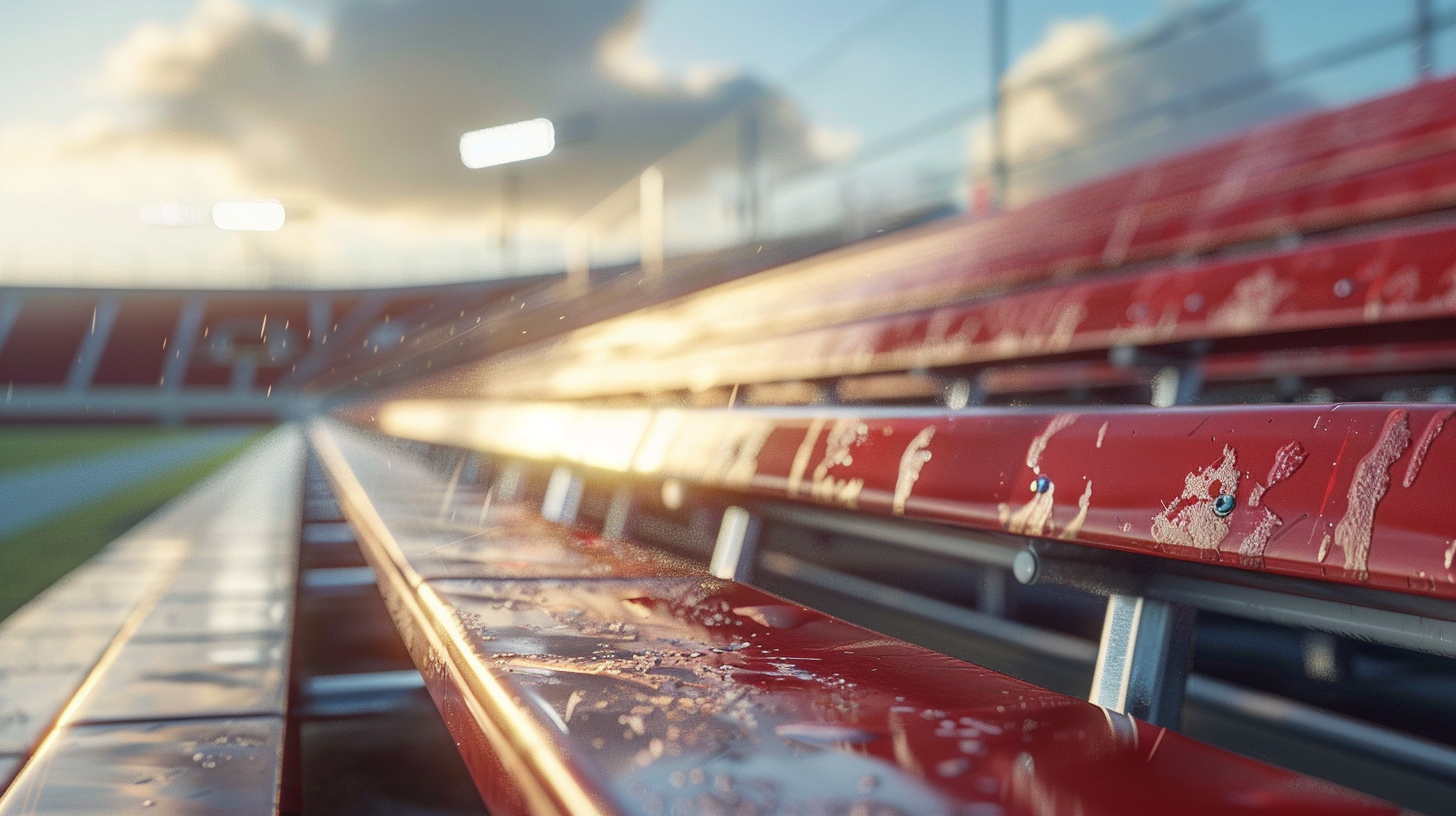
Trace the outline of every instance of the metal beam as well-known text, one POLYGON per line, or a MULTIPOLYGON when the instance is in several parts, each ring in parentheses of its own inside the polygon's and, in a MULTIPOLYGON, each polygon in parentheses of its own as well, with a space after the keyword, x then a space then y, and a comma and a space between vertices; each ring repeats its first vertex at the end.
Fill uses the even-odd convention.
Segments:
POLYGON ((166 359, 160 381, 161 387, 173 392, 180 390, 184 383, 186 373, 189 367, 205 311, 205 300, 198 295, 187 299, 179 312, 176 327, 169 341, 170 354, 166 359))
POLYGON ((99 300, 94 308, 89 331, 83 338, 65 380, 65 388, 74 393, 81 393, 90 388, 103 355, 120 309, 120 297, 113 296, 99 300))

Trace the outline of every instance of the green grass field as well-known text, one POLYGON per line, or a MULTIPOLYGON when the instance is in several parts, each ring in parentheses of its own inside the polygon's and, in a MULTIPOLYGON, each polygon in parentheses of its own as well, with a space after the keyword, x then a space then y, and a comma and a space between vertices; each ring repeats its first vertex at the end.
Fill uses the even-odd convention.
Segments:
POLYGON ((0 426, 0 475, 11 472, 88 456, 108 453, 162 441, 194 435, 200 432, 192 429, 149 426, 0 426))
MULTIPOLYGON (((222 451, 145 482, 133 485, 80 509, 7 538, 0 539, 0 620, 8 615, 167 502, 229 461, 264 432, 260 432, 222 451)), ((82 428, 61 430, 46 428, 36 441, 9 446, 14 437, 12 429, 0 430, 0 462, 8 463, 25 460, 26 464, 12 465, 11 469, 139 444, 190 431, 141 428, 82 428), (78 433, 79 440, 66 440, 66 433, 78 433), (100 444, 110 448, 91 447, 100 444)))

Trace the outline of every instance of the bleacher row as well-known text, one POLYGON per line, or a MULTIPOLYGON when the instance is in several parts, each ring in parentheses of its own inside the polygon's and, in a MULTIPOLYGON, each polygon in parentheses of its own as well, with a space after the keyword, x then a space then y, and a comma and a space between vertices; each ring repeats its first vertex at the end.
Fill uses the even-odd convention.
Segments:
MULTIPOLYGON (((391 435, 638 478, 671 479, 705 489, 727 489, 770 499, 813 502, 866 514, 938 522, 1016 537, 1048 539, 1432 597, 1456 598, 1456 577, 1449 559, 1456 509, 1440 499, 1456 476, 1456 447, 1442 436, 1450 407, 1418 405, 1363 405, 1196 409, 1160 414, 1141 409, 1062 411, 1001 409, 961 413, 872 409, 610 409, 566 405, 397 401, 378 409, 379 427, 391 435)), ((1456 628, 1431 622, 1432 649, 1456 656, 1456 628)))
MULTIPOLYGON (((505 459, 484 484, 430 466, 401 444, 334 423, 313 428, 315 449, 375 571, 389 607, 492 814, 846 813, 1396 813, 1398 809, 1336 787, 1215 749, 1153 725, 871 632, 649 549, 572 525, 580 493, 548 487, 542 508, 513 497, 520 480, 505 459)), ((742 532, 729 512, 722 528, 742 532)))
POLYGON ((269 435, 232 463, 129 532, 0 624, 0 774, 9 784, 0 800, 0 813, 273 813, 278 801, 286 712, 301 486, 302 441, 296 428, 284 428, 269 435))
MULTIPOLYGON (((959 410, 991 394, 1146 379, 1147 369, 1178 372, 1173 404, 1197 402, 1202 383, 1222 379, 1456 370, 1448 332, 1456 307, 1448 208, 1456 195, 1456 80, 1441 81, 1342 110, 1260 128, 1221 145, 1154 163, 989 220, 933 225, 813 258, 441 372, 418 348, 376 367, 413 366, 414 381, 384 395, 363 395, 310 438, 400 632, 493 813, 737 813, 1399 813, 1396 806, 1201 744, 1177 733, 1198 609, 1456 657, 1456 511, 1443 495, 1456 473, 1450 401, 1267 407, 1074 406, 959 410), (791 517, 1010 570, 1021 583, 1062 582, 1109 597, 1088 703, 861 628, 749 586, 757 569, 794 567, 783 552, 760 565, 753 543, 764 519, 791 517), (643 494, 696 508, 713 537, 707 564, 645 545, 631 519, 643 494), (600 524, 577 520, 586 485, 616 489, 600 524), (417 442, 448 450, 454 469, 428 465, 417 442), (753 387, 796 386, 803 398, 775 400, 753 387), (521 488, 528 471, 552 473, 538 493, 521 488), (934 408, 898 405, 910 391, 934 408), (953 400, 942 386, 975 380, 953 400), (865 374, 901 378, 873 388, 865 374), (832 404, 857 392, 865 405, 832 404)), ((17 777, 0 801, 0 814, 162 808, 151 812, 270 812, 278 802, 302 457, 297 431, 286 429, 5 623, 1 699, 23 701, 0 726, 17 777)), ((1427 768, 1449 765, 1450 749, 1386 733, 1382 743, 1427 768)), ((656 540, 702 536, 700 527, 660 525, 656 540)), ((556 308, 545 289, 530 296, 533 313, 556 308)), ((455 314, 440 308, 438 332, 453 335, 455 314)))
POLYGON ((914 369, 1021 363, 1072 353, 1258 336, 1272 343, 1309 343, 1303 333, 1453 317, 1453 231, 1442 211, 1456 196, 1456 119, 1452 115, 1456 80, 1442 80, 1339 111, 1258 128, 1229 142, 1147 165, 993 218, 935 224, 835 251, 481 361, 470 370, 434 376, 434 393, 509 399, 573 399, 724 388, 736 385, 914 369))
MULTIPOLYGON (((1449 207, 1456 196, 1456 80, 1443 80, 1350 108, 1259 128, 1225 143, 1137 168, 988 220, 935 224, 826 254, 441 371, 416 355, 415 381, 356 405, 346 416, 390 436, 483 452, 499 462, 495 480, 467 500, 426 470, 408 478, 420 506, 482 503, 480 529, 433 529, 399 492, 400 456, 338 429, 315 432, 329 471, 378 568, 393 565, 401 630, 441 634, 412 641, 417 660, 443 667, 428 677, 461 741, 493 746, 473 767, 489 804, 504 811, 568 809, 603 796, 622 812, 771 811, 738 784, 783 796, 778 752, 802 750, 794 732, 842 735, 844 709, 825 704, 812 721, 781 723, 755 707, 716 748, 734 761, 721 794, 673 781, 674 757, 708 761, 669 724, 659 736, 632 724, 671 696, 616 711, 624 740, 649 736, 645 754, 620 747, 603 756, 577 742, 570 722, 602 675, 653 687, 658 667, 690 689, 716 670, 742 682, 760 667, 710 655, 734 653, 710 626, 685 633, 657 615, 700 624, 712 608, 735 629, 757 620, 736 588, 691 584, 667 556, 587 569, 578 557, 631 534, 631 498, 655 494, 722 510, 709 570, 724 581, 793 561, 780 552, 757 565, 753 532, 769 517, 838 527, 895 546, 931 537, 938 555, 1010 569, 1021 583, 1057 582, 1109 598, 1090 696, 1115 734, 1120 712, 1176 728, 1186 687, 1195 609, 1456 656, 1452 511, 1442 497, 1456 464, 1446 429, 1456 366, 1448 336, 1456 308, 1449 207), (1152 408, 1127 404, 956 410, 991 396, 1148 382, 1169 368, 1175 376, 1160 406, 1218 401, 1208 383, 1251 381, 1273 401, 1331 401, 1299 384, 1302 377, 1369 378, 1354 393, 1395 394, 1384 404, 1152 408), (571 523, 586 485, 623 485, 602 522, 541 545, 540 520, 571 523), (508 505, 520 478, 512 465, 553 471, 539 512, 508 505), (604 585, 646 570, 683 579, 685 597, 604 585), (640 619, 663 627, 640 652, 612 636, 640 619), (482 693, 535 702, 532 720, 505 707, 469 710, 482 693), (775 723, 773 739, 752 726, 758 716, 775 723)), ((998 776, 994 806, 1013 812, 1223 812, 1235 806, 1185 780, 1146 781, 1112 765, 1084 775, 1069 757, 1018 756, 998 776), (1058 770, 1009 792, 1019 762, 1058 770), (1155 788, 1163 798, 1133 802, 1106 792, 1155 788)), ((968 809, 994 805, 954 775, 931 774, 946 758, 923 746, 893 707, 857 709, 869 735, 826 739, 844 765, 875 755, 894 765, 873 778, 908 774, 968 809)), ((819 657, 841 676, 869 664, 904 685, 949 664, 926 652, 903 664, 875 652, 795 640, 758 620, 789 653, 819 657)), ((961 674, 954 695, 923 700, 930 710, 963 710, 977 745, 989 712, 976 695, 1000 682, 961 674)), ((1253 810, 1326 812, 1342 806, 1318 797, 1302 804, 1256 793, 1238 801, 1253 810)), ((806 790, 789 797, 797 808, 850 809, 856 799, 840 785, 833 806, 806 790)), ((775 669, 820 690, 830 678, 787 661, 775 669)), ((1051 729, 1103 758, 1085 731, 1051 729)), ((1445 748, 1415 745, 1410 755, 1442 764, 1445 748)), ((657 540, 706 535, 701 529, 661 528, 657 540)), ((782 604, 784 620, 816 620, 794 604, 782 604)), ((799 702, 765 701, 766 710, 800 713, 799 702)))

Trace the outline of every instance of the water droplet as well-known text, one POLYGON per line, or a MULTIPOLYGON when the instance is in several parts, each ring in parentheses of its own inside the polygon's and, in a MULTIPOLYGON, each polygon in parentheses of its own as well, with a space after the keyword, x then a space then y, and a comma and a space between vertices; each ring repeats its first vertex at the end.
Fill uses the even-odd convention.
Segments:
POLYGON ((1216 515, 1222 518, 1230 515, 1236 507, 1236 498, 1231 494, 1226 493, 1218 496, 1213 503, 1213 510, 1216 515))

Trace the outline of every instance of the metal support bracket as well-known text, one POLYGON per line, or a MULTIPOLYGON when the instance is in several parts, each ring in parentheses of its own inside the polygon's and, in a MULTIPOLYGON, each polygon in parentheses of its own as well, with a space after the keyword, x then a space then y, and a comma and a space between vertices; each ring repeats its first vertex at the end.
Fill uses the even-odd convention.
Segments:
POLYGON ((630 486, 624 484, 618 486, 610 501, 603 524, 602 536, 611 539, 621 539, 626 535, 632 519, 635 501, 634 493, 630 486))
POLYGON ((1179 724, 1186 683, 1191 661, 1194 630, 1194 609, 1138 596, 1110 595, 1108 603, 1090 697, 1091 702, 1157 725, 1176 728, 1179 724))
POLYGON ((583 479, 573 470, 564 466, 558 466, 552 471, 543 499, 541 513, 548 520, 563 524, 571 524, 575 522, 582 496, 584 485, 583 479))
POLYGON ((709 568, 709 573, 718 578, 743 582, 749 580, 755 560, 759 525, 758 518, 740 506, 730 506, 724 510, 709 568))

